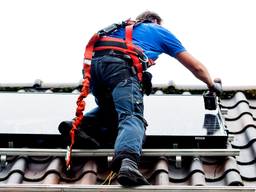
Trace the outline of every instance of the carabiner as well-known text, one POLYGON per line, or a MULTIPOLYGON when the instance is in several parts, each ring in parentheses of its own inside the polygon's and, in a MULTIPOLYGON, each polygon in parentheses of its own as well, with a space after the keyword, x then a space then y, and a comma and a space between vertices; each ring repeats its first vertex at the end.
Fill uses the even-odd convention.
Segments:
POLYGON ((148 63, 149 61, 148 57, 147 56, 143 51, 140 56, 139 54, 139 60, 144 63, 148 63), (142 57, 143 57, 143 58, 142 59, 142 57))

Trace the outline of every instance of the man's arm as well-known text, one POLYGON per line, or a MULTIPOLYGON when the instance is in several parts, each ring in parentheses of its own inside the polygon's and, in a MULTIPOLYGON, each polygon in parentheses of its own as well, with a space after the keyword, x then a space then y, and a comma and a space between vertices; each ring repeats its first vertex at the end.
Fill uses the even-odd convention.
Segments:
POLYGON ((199 79, 205 83, 207 84, 208 88, 212 87, 213 86, 213 82, 207 69, 201 62, 196 59, 186 51, 184 51, 182 52, 177 54, 176 56, 177 60, 181 63, 188 69, 199 79))

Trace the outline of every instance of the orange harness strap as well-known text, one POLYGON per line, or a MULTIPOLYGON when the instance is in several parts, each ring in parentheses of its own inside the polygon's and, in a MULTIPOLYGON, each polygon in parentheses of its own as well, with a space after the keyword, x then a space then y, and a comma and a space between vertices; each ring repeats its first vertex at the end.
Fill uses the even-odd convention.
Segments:
MULTIPOLYGON (((132 36, 133 26, 135 25, 128 25, 127 27, 126 25, 125 32, 125 40, 128 50, 134 50, 134 46, 135 47, 132 42, 132 36)), ((133 64, 134 66, 137 70, 137 74, 139 81, 142 81, 143 66, 138 56, 133 54, 128 55, 130 56, 133 61, 133 64)))

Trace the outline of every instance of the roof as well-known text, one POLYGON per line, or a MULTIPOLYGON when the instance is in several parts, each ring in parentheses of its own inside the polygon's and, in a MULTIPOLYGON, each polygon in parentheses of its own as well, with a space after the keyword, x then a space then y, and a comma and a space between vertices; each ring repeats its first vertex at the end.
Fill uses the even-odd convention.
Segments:
MULTIPOLYGON (((238 190, 255 191, 256 183, 256 122, 256 99, 247 99, 244 93, 238 91, 233 97, 222 100, 222 109, 224 109, 226 114, 224 115, 226 126, 230 135, 234 137, 231 142, 232 148, 241 150, 239 156, 215 157, 203 156, 183 157, 181 168, 176 166, 176 157, 168 157, 163 155, 150 157, 150 156, 143 157, 140 166, 140 170, 147 178, 151 182, 152 186, 140 187, 133 189, 139 191, 175 191, 198 190, 212 191, 217 190, 238 190), (236 186, 243 186, 241 188, 236 186)), ((0 179, 0 191, 14 190, 27 191, 31 190, 44 191, 48 190, 59 191, 96 191, 100 190, 113 191, 126 190, 120 187, 114 177, 110 185, 102 185, 104 181, 109 173, 110 158, 106 156, 96 157, 74 157, 73 164, 71 172, 67 173, 65 169, 65 162, 64 157, 49 155, 51 156, 36 157, 24 155, 22 156, 7 156, 7 161, 4 160, 4 156, 1 156, 0 179)))

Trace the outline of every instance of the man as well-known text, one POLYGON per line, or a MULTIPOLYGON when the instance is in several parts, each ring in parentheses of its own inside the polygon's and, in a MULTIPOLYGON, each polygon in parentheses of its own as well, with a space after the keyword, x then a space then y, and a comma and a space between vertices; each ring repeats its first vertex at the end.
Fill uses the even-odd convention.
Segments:
MULTIPOLYGON (((109 49, 101 49, 96 46, 100 46, 101 42, 95 44, 94 54, 90 71, 91 76, 90 89, 95 98, 98 107, 92 111, 86 114, 80 126, 80 132, 87 132, 79 135, 81 137, 88 138, 87 134, 91 136, 89 140, 90 144, 99 145, 91 137, 108 143, 107 139, 110 135, 115 139, 114 150, 115 151, 112 168, 118 175, 117 179, 120 184, 127 186, 147 185, 149 183, 139 171, 138 166, 140 159, 145 132, 146 122, 143 116, 143 89, 148 95, 150 92, 150 85, 151 75, 145 72, 140 72, 139 66, 135 66, 136 59, 127 51, 119 51, 120 47, 115 48, 116 44, 124 39, 127 47, 131 45, 142 51, 138 55, 143 55, 139 60, 156 60, 160 54, 165 53, 175 58, 193 73, 197 78, 206 83, 209 89, 213 91, 221 90, 213 82, 205 66, 188 53, 178 39, 169 31, 161 26, 162 20, 159 15, 153 12, 147 11, 136 17, 137 23, 132 27, 132 31, 129 32, 127 27, 124 26, 117 28, 105 35, 115 40, 114 44, 108 45, 109 41, 104 42, 106 47, 109 46, 109 49), (130 37, 132 42, 127 42, 130 37)), ((67 135, 66 127, 62 123, 59 127, 60 132, 67 135)))

